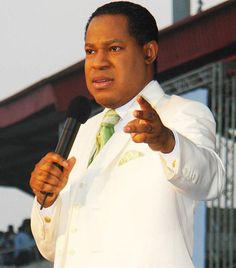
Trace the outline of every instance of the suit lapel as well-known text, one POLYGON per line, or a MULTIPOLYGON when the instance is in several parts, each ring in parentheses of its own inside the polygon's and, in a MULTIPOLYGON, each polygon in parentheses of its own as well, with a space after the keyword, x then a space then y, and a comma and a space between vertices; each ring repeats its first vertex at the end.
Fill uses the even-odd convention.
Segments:
POLYGON ((90 119, 86 124, 87 125, 82 125, 73 145, 69 157, 75 156, 77 158, 77 162, 72 171, 70 175, 70 181, 71 183, 76 182, 80 183, 81 179, 80 178, 86 173, 88 165, 88 162, 92 153, 94 149, 96 137, 96 134, 99 128, 100 124, 100 122, 103 116, 103 112, 90 119))
POLYGON ((116 131, 106 144, 102 149, 97 156, 90 165, 87 170, 85 174, 85 179, 88 181, 95 177, 104 171, 104 169, 109 168, 109 167, 119 154, 120 152, 130 139, 130 135, 126 133, 124 133, 123 128, 129 121, 133 118, 131 113, 129 112, 128 112, 125 117, 120 123, 116 130, 116 131))

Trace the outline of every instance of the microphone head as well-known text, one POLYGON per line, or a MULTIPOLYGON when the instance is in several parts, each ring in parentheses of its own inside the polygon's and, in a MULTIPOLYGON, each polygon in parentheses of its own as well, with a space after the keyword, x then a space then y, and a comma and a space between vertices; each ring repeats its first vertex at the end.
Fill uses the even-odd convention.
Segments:
POLYGON ((67 116, 72 118, 83 124, 84 123, 87 121, 91 113, 91 103, 89 99, 83 96, 78 96, 73 99, 72 100, 69 106, 66 114, 67 116))

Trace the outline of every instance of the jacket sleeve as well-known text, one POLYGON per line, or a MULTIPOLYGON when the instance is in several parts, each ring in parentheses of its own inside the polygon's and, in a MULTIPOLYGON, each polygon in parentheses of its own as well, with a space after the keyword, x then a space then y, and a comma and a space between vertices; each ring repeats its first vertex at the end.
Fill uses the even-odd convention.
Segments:
POLYGON ((194 200, 209 200, 217 197, 223 192, 225 181, 224 168, 222 163, 215 151, 215 141, 216 137, 215 128, 215 121, 212 114, 208 108, 199 102, 189 101, 185 101, 180 110, 172 116, 172 121, 168 123, 170 128, 172 128, 177 136, 179 145, 178 152, 176 158, 175 165, 171 166, 166 163, 163 157, 164 169, 168 179, 176 188, 176 190, 194 200))
POLYGON ((31 218, 31 227, 34 238, 38 248, 43 257, 50 261, 54 261, 56 249, 60 243, 60 248, 65 246, 65 240, 66 232, 70 219, 69 215, 70 211, 69 205, 70 199, 70 187, 66 186, 62 191, 55 202, 54 202, 52 211, 48 215, 41 212, 36 198, 35 198, 32 209, 31 218))
POLYGON ((42 214, 39 208, 36 198, 35 199, 33 205, 31 216, 31 227, 34 238, 38 248, 43 257, 50 261, 54 260, 56 242, 58 229, 57 227, 57 223, 60 217, 60 198, 58 198, 54 204, 52 215, 47 216, 44 214, 42 214))

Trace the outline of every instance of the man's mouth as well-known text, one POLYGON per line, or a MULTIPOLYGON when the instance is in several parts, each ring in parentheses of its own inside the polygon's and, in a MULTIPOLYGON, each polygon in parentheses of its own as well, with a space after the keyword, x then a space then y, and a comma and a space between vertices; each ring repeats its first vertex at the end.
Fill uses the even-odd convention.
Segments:
POLYGON ((94 78, 92 81, 92 82, 94 86, 94 87, 99 88, 106 88, 110 86, 113 82, 114 80, 110 78, 107 78, 103 77, 101 78, 94 78))

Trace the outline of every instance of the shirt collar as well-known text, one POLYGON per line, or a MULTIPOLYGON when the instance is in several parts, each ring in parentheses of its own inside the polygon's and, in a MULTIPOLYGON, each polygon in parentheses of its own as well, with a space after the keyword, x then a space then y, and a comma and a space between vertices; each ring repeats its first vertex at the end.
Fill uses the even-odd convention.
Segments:
MULTIPOLYGON (((136 100, 137 96, 141 95, 145 97, 146 97, 145 94, 146 96, 151 89, 152 91, 152 87, 154 87, 158 86, 159 92, 158 90, 158 95, 160 96, 164 94, 164 93, 161 88, 158 82, 154 80, 152 80, 133 98, 130 101, 123 105, 115 109, 115 110, 122 120, 124 118, 126 114, 133 105, 133 104, 136 100)), ((151 99, 147 99, 150 103, 151 105, 155 105, 153 104, 151 99)), ((104 112, 108 110, 110 108, 105 108, 104 112)), ((154 91, 157 93, 157 90, 154 91)))
POLYGON ((123 119, 127 112, 135 101, 138 95, 142 95, 142 93, 154 83, 157 82, 153 80, 149 82, 139 93, 140 94, 137 95, 128 102, 122 106, 115 109, 115 110, 120 117, 122 119, 123 119))

